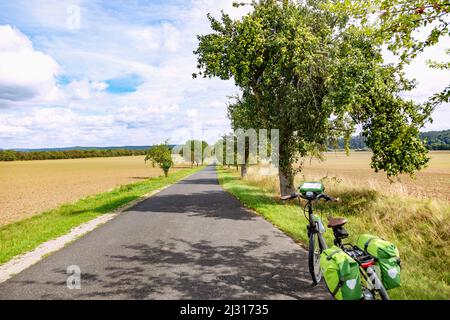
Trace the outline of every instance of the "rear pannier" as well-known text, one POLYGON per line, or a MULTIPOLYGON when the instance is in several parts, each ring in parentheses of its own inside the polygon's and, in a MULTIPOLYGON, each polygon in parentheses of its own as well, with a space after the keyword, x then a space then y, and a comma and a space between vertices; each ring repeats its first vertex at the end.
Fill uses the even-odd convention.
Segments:
POLYGON ((334 298, 338 300, 357 300, 361 299, 361 293, 362 295, 360 276, 359 267, 358 263, 338 247, 334 246, 323 251, 320 258, 320 267, 327 286, 334 298))
POLYGON ((387 290, 400 286, 400 270, 401 272, 399 252, 396 246, 392 243, 372 235, 364 234, 359 236, 357 242, 357 246, 372 256, 376 258, 376 264, 380 270, 382 283, 387 290))

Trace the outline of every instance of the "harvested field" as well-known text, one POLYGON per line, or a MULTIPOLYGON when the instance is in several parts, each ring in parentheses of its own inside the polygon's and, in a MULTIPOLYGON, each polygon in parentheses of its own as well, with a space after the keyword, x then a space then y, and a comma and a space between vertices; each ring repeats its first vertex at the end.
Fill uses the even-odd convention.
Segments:
POLYGON ((136 156, 132 157, 100 158, 58 160, 28 161, 0 162, 0 225, 11 223, 55 207, 63 203, 71 202, 86 196, 109 190, 119 185, 140 181, 147 178, 160 176, 164 173, 158 168, 153 168, 150 163, 144 164, 144 156, 136 156))
POLYGON ((444 152, 434 151, 430 153, 431 159, 427 168, 418 173, 415 179, 411 179, 408 175, 403 175, 394 183, 389 182, 384 172, 375 173, 370 167, 371 152, 351 152, 348 157, 342 152, 330 152, 325 154, 325 161, 321 162, 317 160, 305 160, 303 173, 307 179, 316 179, 326 177, 330 179, 340 179, 344 183, 352 184, 356 189, 358 186, 378 190, 387 193, 423 198, 432 198, 446 200, 450 200, 450 152, 444 152))
MULTIPOLYGON (((370 168, 371 156, 371 152, 351 152, 349 156, 342 152, 329 152, 324 154, 324 160, 320 161, 316 159, 303 159, 303 171, 296 176, 296 185, 306 180, 323 180, 326 185, 331 182, 346 186, 355 190, 362 189, 374 190, 386 195, 392 195, 405 196, 419 198, 429 198, 450 201, 450 152, 446 151, 434 151, 430 153, 431 159, 427 168, 419 172, 414 179, 407 175, 403 175, 398 178, 394 178, 393 182, 389 181, 384 171, 376 173, 370 168)), ((254 179, 258 181, 258 185, 271 192, 278 193, 279 189, 278 181, 270 177, 277 174, 277 169, 265 165, 253 166, 248 169, 250 181, 254 179)))

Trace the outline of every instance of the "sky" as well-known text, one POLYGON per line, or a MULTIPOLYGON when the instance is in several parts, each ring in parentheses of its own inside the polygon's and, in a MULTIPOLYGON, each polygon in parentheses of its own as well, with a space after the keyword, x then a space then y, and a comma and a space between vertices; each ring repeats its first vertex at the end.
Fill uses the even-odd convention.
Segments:
MULTIPOLYGON (((192 78, 192 73, 196 72, 196 58, 193 53, 197 45, 196 34, 205 34, 210 31, 206 13, 219 16, 221 8, 236 19, 245 14, 246 8, 232 8, 232 0, 132 0, 126 1, 66 0, 22 0, 14 1, 0 0, 0 148, 33 148, 87 146, 150 145, 169 139, 169 143, 181 143, 190 138, 204 139, 213 142, 222 134, 230 129, 226 108, 228 97, 239 93, 233 82, 214 79, 192 78)), ((420 86, 406 96, 420 103, 433 93, 443 89, 450 79, 448 71, 431 70, 424 63, 429 58, 448 59, 443 52, 450 43, 442 43, 437 47, 429 49, 407 69, 407 75, 416 79, 420 86)), ((450 109, 448 104, 438 107, 434 114, 434 122, 426 126, 425 130, 441 130, 450 128, 450 109)))

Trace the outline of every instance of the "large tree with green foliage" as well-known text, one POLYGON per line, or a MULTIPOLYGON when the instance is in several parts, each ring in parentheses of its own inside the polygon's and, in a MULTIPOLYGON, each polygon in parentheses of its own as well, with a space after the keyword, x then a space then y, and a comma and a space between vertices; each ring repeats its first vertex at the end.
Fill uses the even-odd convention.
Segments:
POLYGON ((147 153, 145 160, 146 161, 150 160, 154 168, 156 164, 163 170, 165 177, 168 177, 169 170, 173 165, 173 161, 171 155, 171 150, 166 142, 162 144, 156 145, 150 148, 147 153))
POLYGON ((220 20, 208 15, 213 33, 198 36, 199 45, 195 53, 198 58, 198 75, 234 80, 236 85, 253 98, 254 104, 242 103, 232 112, 241 115, 250 114, 246 108, 253 108, 252 115, 260 126, 267 129, 280 129, 279 172, 281 194, 288 194, 294 190, 294 175, 299 168, 295 166, 299 157, 317 154, 326 149, 329 139, 344 136, 348 140, 356 125, 362 125, 362 133, 373 152, 372 167, 376 170, 385 170, 390 177, 402 173, 413 173, 423 167, 427 162, 426 150, 418 137, 419 129, 428 118, 422 107, 399 97, 398 93, 412 88, 412 83, 404 78, 400 68, 384 64, 380 48, 381 44, 367 34, 367 30, 351 25, 348 16, 323 9, 327 1, 313 0, 302 3, 291 1, 262 0, 251 2, 252 11, 239 20, 233 20, 224 12, 220 20))

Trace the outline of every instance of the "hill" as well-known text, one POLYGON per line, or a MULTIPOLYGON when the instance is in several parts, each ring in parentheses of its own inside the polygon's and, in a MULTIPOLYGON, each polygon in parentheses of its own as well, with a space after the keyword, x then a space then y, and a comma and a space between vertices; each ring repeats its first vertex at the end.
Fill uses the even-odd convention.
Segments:
MULTIPOLYGON (((450 150, 450 130, 444 130, 442 131, 437 131, 421 132, 420 135, 421 140, 423 140, 428 150, 450 150)), ((362 136, 359 135, 351 137, 349 144, 350 144, 350 149, 355 150, 369 150, 362 136)), ((338 142, 338 149, 344 149, 344 140, 340 139, 338 142)), ((330 149, 336 149, 332 146, 329 146, 330 149)))
POLYGON ((428 149, 433 150, 450 150, 450 130, 445 130, 443 131, 436 131, 424 132, 420 134, 422 140, 424 140, 426 145, 428 149))

